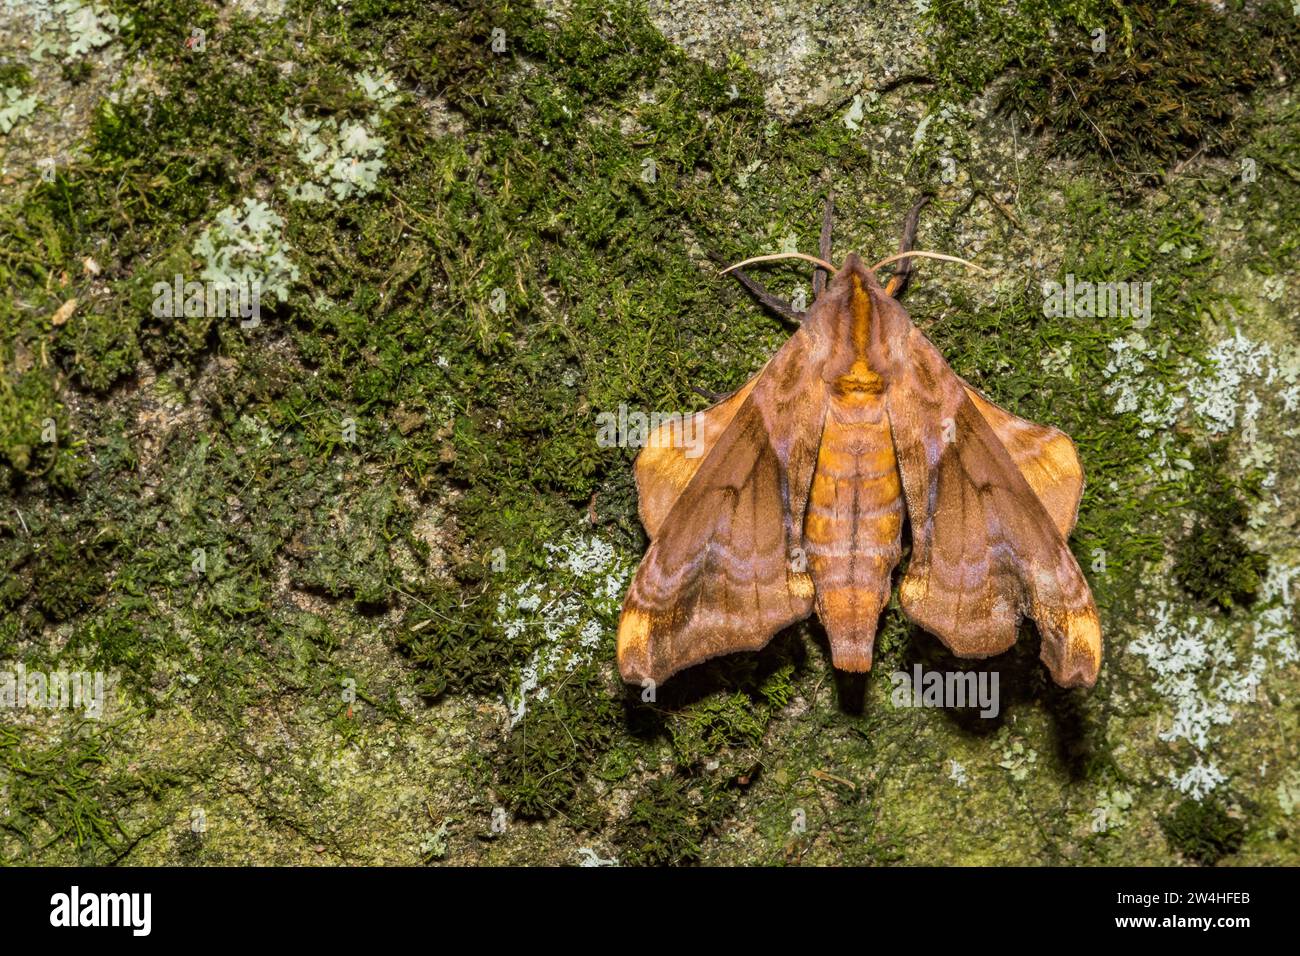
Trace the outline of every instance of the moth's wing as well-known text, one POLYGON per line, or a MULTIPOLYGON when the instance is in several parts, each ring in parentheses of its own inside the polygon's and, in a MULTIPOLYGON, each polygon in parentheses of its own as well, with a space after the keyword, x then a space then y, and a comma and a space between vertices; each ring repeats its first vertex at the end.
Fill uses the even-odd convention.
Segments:
POLYGON ((681 669, 722 654, 762 648, 777 631, 811 614, 814 588, 801 562, 791 562, 792 549, 798 546, 825 413, 826 388, 819 375, 818 350, 806 326, 795 333, 758 376, 657 527, 653 541, 635 575, 624 604, 618 635, 618 665, 626 682, 661 681, 681 669))
POLYGON ((1075 525, 1084 484, 1083 472, 1073 440, 1059 429, 1034 423, 1016 416, 993 403, 963 381, 964 389, 1048 512, 1062 537, 1067 537, 1075 525))
POLYGON ((1089 587, 1058 526, 978 406, 932 344, 910 322, 895 353, 887 392, 891 426, 912 529, 912 556, 899 593, 907 617, 938 636, 960 657, 988 657, 1012 646, 1022 614, 1034 619, 1042 637, 1041 656, 1056 682, 1065 687, 1094 685, 1099 670, 1102 646, 1098 617, 1089 587))
POLYGON ((709 408, 685 417, 681 424, 668 422, 653 431, 634 462, 640 517, 648 535, 653 540, 668 513, 709 453, 714 447, 761 376, 761 372, 734 393, 709 408))

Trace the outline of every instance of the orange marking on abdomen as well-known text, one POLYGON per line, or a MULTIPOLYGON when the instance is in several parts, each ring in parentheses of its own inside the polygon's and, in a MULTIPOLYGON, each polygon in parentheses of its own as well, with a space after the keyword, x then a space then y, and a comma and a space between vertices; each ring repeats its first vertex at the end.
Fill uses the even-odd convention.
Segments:
POLYGON ((891 572, 900 558, 903 505, 900 481, 888 422, 881 395, 856 395, 848 399, 834 398, 824 428, 804 526, 805 549, 816 593, 818 614, 827 630, 837 667, 842 659, 859 663, 851 669, 864 669, 869 663, 879 613, 889 596, 891 572))

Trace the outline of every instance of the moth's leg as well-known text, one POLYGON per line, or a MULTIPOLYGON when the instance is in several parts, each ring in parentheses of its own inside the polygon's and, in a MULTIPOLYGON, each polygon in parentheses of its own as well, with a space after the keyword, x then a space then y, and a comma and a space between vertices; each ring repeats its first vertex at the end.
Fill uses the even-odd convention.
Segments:
MULTIPOLYGON (((914 244, 921 210, 933 197, 926 193, 913 206, 906 217, 899 252, 904 253, 911 251, 914 244)), ((913 259, 903 259, 898 265, 898 269, 885 286, 885 293, 899 300, 907 288, 913 269, 913 259)))
POLYGON ((714 392, 695 385, 690 385, 691 390, 712 402, 716 403, 727 396, 733 393, 714 392))
POLYGON ((740 269, 733 269, 729 274, 736 278, 761 304, 770 309, 786 320, 797 324, 803 321, 804 313, 795 310, 791 304, 769 293, 763 285, 750 277, 740 269))
MULTIPOLYGON (((819 257, 829 263, 831 255, 831 243, 833 212, 833 199, 828 188, 827 198, 824 209, 822 226, 819 241, 819 257)), ((813 287, 814 299, 824 291, 828 278, 828 273, 819 267, 814 270, 812 283, 813 287)))

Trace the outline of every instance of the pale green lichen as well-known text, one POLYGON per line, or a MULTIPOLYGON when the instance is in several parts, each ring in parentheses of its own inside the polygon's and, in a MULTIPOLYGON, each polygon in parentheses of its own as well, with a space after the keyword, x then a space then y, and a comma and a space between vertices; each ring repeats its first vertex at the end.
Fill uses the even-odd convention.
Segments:
MULTIPOLYGON (((336 202, 369 194, 377 187, 378 177, 384 166, 385 139, 376 132, 380 124, 379 114, 373 114, 364 120, 308 117, 299 109, 286 108, 281 117, 282 130, 279 141, 295 149, 296 159, 310 171, 307 179, 287 184, 282 188, 292 199, 308 202, 323 202, 331 195, 336 202)), ((390 110, 398 99, 398 90, 390 75, 383 71, 357 73, 353 78, 365 97, 383 112, 390 110)))
POLYGON ((363 71, 354 75, 353 79, 361 89, 366 98, 377 105, 384 111, 392 109, 396 104, 399 98, 397 86, 391 75, 385 70, 372 71, 363 71))
POLYGON ((1251 618, 1209 618, 1180 611, 1164 600, 1155 602, 1141 633, 1125 650, 1142 658, 1153 676, 1153 691, 1174 705, 1171 723, 1157 734, 1160 739, 1173 745, 1181 741, 1194 749, 1179 768, 1168 770, 1166 778, 1176 790, 1200 801, 1229 779, 1215 759, 1217 729, 1233 722, 1240 707, 1257 702, 1263 679, 1271 669, 1281 669, 1300 661, 1300 655, 1290 623, 1294 608, 1290 585, 1297 569, 1275 563, 1264 581, 1259 602, 1251 618))
POLYGON ((1124 815, 1133 805, 1133 796, 1129 791, 1121 788, 1112 788, 1102 792, 1097 805, 1092 812, 1091 829, 1093 833, 1105 833, 1124 825, 1124 815))
POLYGON ((83 3, 79 0, 25 0, 17 6, 17 11, 29 18, 39 35, 31 48, 30 56, 33 61, 41 61, 46 53, 54 53, 66 61, 71 61, 108 44, 115 38, 121 27, 121 21, 117 15, 100 5, 83 3), (51 24, 54 29, 46 30, 51 24))
POLYGON ((629 565, 608 542, 592 535, 575 535, 558 544, 544 543, 548 576, 522 582, 511 592, 500 596, 497 608, 497 625, 507 640, 534 648, 515 679, 508 700, 511 727, 524 717, 531 702, 547 700, 557 683, 580 666, 591 662, 598 651, 612 644, 612 620, 616 616, 630 571, 629 565))
POLYGON ((1037 751, 1012 735, 1011 731, 1005 726, 999 730, 996 742, 1001 744, 998 765, 1009 773, 1012 779, 1019 782, 1027 779, 1031 773, 1035 772, 1039 758, 1037 751))
POLYGON ((1291 817, 1300 806, 1300 769, 1292 769, 1287 774, 1277 785, 1276 794, 1280 808, 1285 816, 1291 817))
POLYGON ((290 288, 299 278, 299 269, 290 257, 290 250, 283 236, 284 220, 260 199, 245 198, 241 208, 232 205, 218 212, 214 225, 205 228, 193 245, 192 253, 204 261, 200 279, 227 286, 253 288, 272 293, 282 302, 288 298, 290 288))
POLYGON ((24 95, 24 91, 17 87, 6 87, 0 93, 0 134, 7 134, 12 130, 19 120, 30 115, 35 111, 37 104, 37 97, 33 94, 24 95))

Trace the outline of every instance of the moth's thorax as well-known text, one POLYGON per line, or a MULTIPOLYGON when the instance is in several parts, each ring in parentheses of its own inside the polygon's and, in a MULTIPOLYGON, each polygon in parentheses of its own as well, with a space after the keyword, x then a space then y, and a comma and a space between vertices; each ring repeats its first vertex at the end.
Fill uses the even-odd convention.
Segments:
POLYGON ((884 380, 875 367, 872 348, 875 318, 872 294, 867 282, 855 269, 842 278, 842 296, 837 314, 836 333, 826 377, 836 397, 849 402, 868 401, 883 392, 884 380))
POLYGON ((832 385, 837 397, 845 399, 859 399, 878 395, 883 389, 883 378, 872 370, 866 360, 859 359, 852 365, 847 373, 836 378, 832 385))

